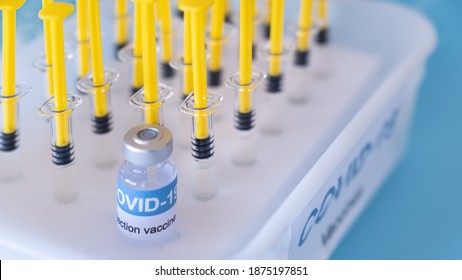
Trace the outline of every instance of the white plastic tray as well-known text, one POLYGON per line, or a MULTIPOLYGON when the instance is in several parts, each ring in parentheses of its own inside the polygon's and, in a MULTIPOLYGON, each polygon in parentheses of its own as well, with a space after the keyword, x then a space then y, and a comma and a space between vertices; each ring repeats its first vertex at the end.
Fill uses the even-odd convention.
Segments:
MULTIPOLYGON (((35 91, 21 102, 23 176, 18 182, 0 186, 0 257, 87 259, 201 259, 244 258, 326 258, 379 185, 396 164, 402 154, 416 94, 424 69, 425 62, 435 45, 435 34, 430 24, 417 13, 393 4, 355 0, 332 1, 332 43, 316 59, 317 47, 313 50, 313 64, 321 63, 326 59, 331 62, 329 76, 322 78, 311 70, 303 84, 297 84, 300 90, 309 90, 309 101, 303 105, 289 105, 286 132, 276 137, 260 135, 258 164, 247 168, 233 166, 231 162, 231 150, 234 133, 232 122, 232 92, 224 91, 223 120, 215 122, 217 176, 219 180, 219 191, 217 197, 206 203, 193 199, 188 183, 188 172, 193 169, 190 151, 180 148, 176 142, 173 158, 178 165, 179 177, 177 209, 179 240, 161 246, 141 246, 133 244, 120 235, 116 226, 116 177, 118 166, 108 170, 95 169, 91 163, 92 141, 89 118, 89 100, 85 97, 84 104, 75 111, 74 128, 78 173, 79 197, 69 205, 57 204, 52 198, 53 168, 50 161, 49 126, 36 112, 45 95, 41 90, 44 77, 30 69, 29 56, 19 54, 18 79, 31 85, 35 91), (328 197, 329 210, 301 246, 297 246, 305 224, 309 229, 313 220, 307 221, 314 208, 320 208, 328 190, 370 139, 376 139, 397 107, 400 111, 391 137, 369 157, 354 183, 339 198, 328 197), (319 241, 327 229, 350 204, 347 211, 326 245, 319 241), (354 204, 350 203, 359 190, 363 190, 354 204)), ((122 158, 122 137, 125 131, 138 123, 140 113, 128 107, 129 85, 129 66, 113 61, 110 17, 104 17, 106 64, 118 69, 123 76, 112 90, 115 124, 113 140, 121 164, 122 158)), ((178 125, 180 116, 177 107, 178 97, 174 96, 165 107, 166 126, 172 129, 176 138, 184 136, 178 125)), ((36 54, 44 46, 41 40, 19 50, 20 53, 36 54)), ((69 64, 69 85, 75 82, 74 61, 69 64)), ((111 1, 101 1, 102 10, 110 9, 111 1)), ((288 78, 287 83, 296 83, 288 78)))

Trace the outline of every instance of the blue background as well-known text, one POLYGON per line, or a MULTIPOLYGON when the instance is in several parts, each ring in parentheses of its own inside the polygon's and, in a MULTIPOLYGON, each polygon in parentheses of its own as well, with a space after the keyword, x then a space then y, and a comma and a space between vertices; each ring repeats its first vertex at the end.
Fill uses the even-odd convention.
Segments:
POLYGON ((462 259, 462 186, 459 175, 462 174, 462 132, 461 128, 462 84, 462 0, 388 0, 406 5, 421 12, 434 24, 438 33, 438 46, 428 65, 428 70, 420 92, 409 148, 403 161, 362 214, 345 237, 333 255, 332 259, 462 259))

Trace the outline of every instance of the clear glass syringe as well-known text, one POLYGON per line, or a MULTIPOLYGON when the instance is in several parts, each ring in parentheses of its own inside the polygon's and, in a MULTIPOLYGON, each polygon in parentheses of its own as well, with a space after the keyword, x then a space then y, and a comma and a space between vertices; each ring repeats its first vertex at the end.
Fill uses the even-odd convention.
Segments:
POLYGON ((248 26, 253 26, 254 18, 255 0, 240 3, 240 36, 239 40, 240 44, 239 53, 239 71, 226 80, 226 85, 234 90, 236 94, 235 101, 234 125, 237 133, 237 143, 234 145, 235 151, 233 155, 233 162, 238 165, 250 165, 255 162, 257 153, 256 136, 254 132, 255 118, 254 94, 259 83, 265 78, 266 74, 261 71, 252 71, 253 49, 253 35, 254 29, 248 26))
POLYGON ((26 0, 12 0, 10 1, 4 1, 0 2, 0 9, 2 12, 2 85, 0 89, 0 113, 1 121, 0 146, 0 181, 9 181, 17 179, 21 173, 20 156, 17 151, 19 144, 19 134, 18 107, 20 98, 30 91, 28 88, 22 84, 16 85, 16 11, 21 8, 26 0))
POLYGON ((77 196, 77 191, 72 176, 75 169, 72 165, 74 161, 74 147, 72 129, 72 122, 71 118, 73 110, 81 103, 81 99, 76 96, 68 96, 66 92, 66 74, 65 63, 64 40, 64 19, 70 16, 74 10, 73 4, 55 2, 47 5, 39 12, 39 17, 50 26, 52 51, 51 52, 53 64, 53 95, 40 107, 39 111, 42 115, 51 120, 52 142, 51 148, 52 152, 52 162, 58 167, 55 171, 55 175, 54 196, 57 201, 63 203, 68 203, 74 200, 77 196))
POLYGON ((88 1, 88 11, 91 63, 91 72, 87 73, 78 83, 77 86, 80 91, 87 93, 91 95, 92 113, 92 125, 95 138, 92 139, 93 147, 93 161, 96 167, 101 168, 109 168, 115 165, 117 161, 115 149, 112 139, 112 117, 109 94, 111 85, 119 78, 118 72, 112 69, 104 68, 102 48, 99 1, 88 1))
POLYGON ((205 13, 213 4, 213 0, 199 1, 194 1, 180 0, 179 7, 185 14, 189 14, 190 18, 191 46, 192 46, 193 84, 194 89, 181 105, 180 110, 184 113, 189 114, 192 118, 192 139, 191 139, 194 168, 192 176, 192 191, 194 196, 200 200, 208 200, 212 198, 216 195, 217 190, 215 174, 214 149, 215 144, 213 134, 212 116, 215 109, 222 100, 221 96, 213 92, 207 90, 206 65, 206 57, 204 48, 205 42, 205 13))

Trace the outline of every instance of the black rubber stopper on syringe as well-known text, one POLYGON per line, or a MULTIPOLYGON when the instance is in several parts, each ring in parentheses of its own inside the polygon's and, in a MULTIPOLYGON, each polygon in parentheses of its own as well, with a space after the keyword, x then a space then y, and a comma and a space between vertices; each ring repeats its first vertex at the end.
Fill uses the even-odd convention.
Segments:
POLYGON ((299 51, 298 49, 295 53, 295 62, 294 60, 295 65, 300 66, 307 66, 309 62, 309 51, 299 51))
POLYGON ((327 28, 323 28, 318 32, 316 40, 318 44, 323 45, 327 44, 329 40, 329 29, 327 28))
POLYGON ((169 78, 174 76, 175 72, 175 70, 170 66, 169 62, 162 62, 161 65, 161 74, 163 78, 169 78))
POLYGON ((208 73, 208 79, 207 79, 209 87, 210 86, 220 86, 221 84, 222 71, 221 69, 219 70, 209 70, 208 73))
POLYGON ((269 40, 270 38, 270 24, 264 24, 262 28, 263 28, 263 35, 265 39, 269 40))
POLYGON ((183 101, 187 98, 189 94, 181 93, 183 94, 180 94, 179 98, 180 96, 180 101, 182 102, 183 101))
POLYGON ((123 42, 125 43, 117 44, 116 42, 114 49, 114 55, 116 59, 116 60, 120 61, 118 54, 121 49, 125 47, 128 43, 129 42, 123 42))
POLYGON ((235 127, 237 129, 243 131, 251 130, 254 126, 255 120, 255 115, 253 111, 251 111, 247 113, 242 113, 237 111, 234 115, 235 127))
POLYGON ((192 144, 192 155, 195 159, 200 160, 202 160, 210 158, 214 153, 214 141, 213 137, 209 136, 208 137, 203 139, 193 138, 191 142, 192 144))
POLYGON ((104 134, 110 132, 112 129, 112 115, 110 114, 105 115, 107 116, 100 117, 96 117, 96 116, 92 118, 92 122, 93 132, 96 134, 104 134))
POLYGON ((55 165, 60 166, 64 166, 69 164, 73 162, 74 158, 74 146, 71 144, 70 144, 63 146, 59 146, 53 145, 51 146, 52 154, 52 161, 55 165))
POLYGON ((178 9, 176 11, 177 16, 182 19, 184 19, 184 12, 182 10, 178 9))
POLYGON ((233 23, 232 20, 232 15, 229 13, 228 12, 225 16, 225 22, 228 23, 232 24, 233 23))
POLYGON ((4 133, 2 132, 0 136, 0 151, 8 152, 11 151, 16 150, 19 146, 19 133, 20 132, 17 131, 10 133, 4 133))
POLYGON ((131 90, 131 95, 132 95, 138 92, 141 88, 142 87, 133 87, 132 85, 131 90))
POLYGON ((283 75, 281 74, 277 76, 268 75, 267 79, 267 91, 270 93, 278 93, 282 91, 282 89, 283 75))

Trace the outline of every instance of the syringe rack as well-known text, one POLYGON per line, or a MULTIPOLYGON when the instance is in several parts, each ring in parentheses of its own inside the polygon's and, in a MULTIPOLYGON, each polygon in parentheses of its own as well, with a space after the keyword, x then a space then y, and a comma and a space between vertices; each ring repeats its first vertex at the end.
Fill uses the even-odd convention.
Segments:
MULTIPOLYGON (((118 166, 104 170, 94 168, 91 162, 92 135, 89 118, 90 108, 88 97, 74 115, 77 177, 70 183, 78 183, 79 196, 73 203, 65 205, 54 202, 52 195, 53 167, 50 161, 48 124, 37 115, 37 109, 45 96, 45 76, 31 69, 29 56, 19 56, 18 79, 30 84, 35 92, 21 101, 22 137, 21 153, 23 175, 19 181, 0 185, 0 257, 84 259, 181 259, 262 258, 326 258, 402 155, 418 85, 422 76, 425 62, 435 43, 434 31, 427 21, 415 13, 396 5, 358 0, 332 1, 332 43, 325 47, 314 46, 312 53, 312 66, 303 81, 294 81, 287 75, 286 90, 304 90, 309 94, 306 104, 288 104, 285 132, 277 136, 264 136, 259 131, 258 162, 251 167, 238 167, 231 163, 232 142, 235 136, 232 121, 233 92, 224 90, 223 118, 215 122, 217 176, 219 183, 217 197, 207 202, 198 201, 192 196, 188 183, 192 162, 190 151, 175 143, 173 158, 178 165, 179 175, 177 210, 178 240, 159 246, 142 246, 132 243, 121 236, 116 227, 116 177, 118 166), (367 157, 361 166, 358 161, 367 157), (371 140, 375 146, 367 148, 371 140), (415 36, 410 40, 407 33, 415 36)), ((112 133, 114 144, 118 146, 118 165, 122 162, 122 137, 126 130, 140 123, 140 113, 129 107, 127 100, 130 94, 130 66, 116 61, 113 54, 112 17, 103 16, 105 61, 121 73, 121 79, 112 89, 115 128, 112 133)), ((188 137, 190 131, 180 131, 179 97, 175 95, 165 106, 165 125, 173 131, 175 138, 188 137)), ((39 40, 19 48, 18 52, 32 54, 43 48, 43 42, 39 40)), ((67 64, 69 86, 76 82, 76 60, 67 64)), ((111 1, 102 1, 103 10, 110 10, 111 1)), ((264 106, 264 96, 259 91, 258 106, 264 106)), ((74 23, 69 21, 66 31, 72 30, 74 23)))

